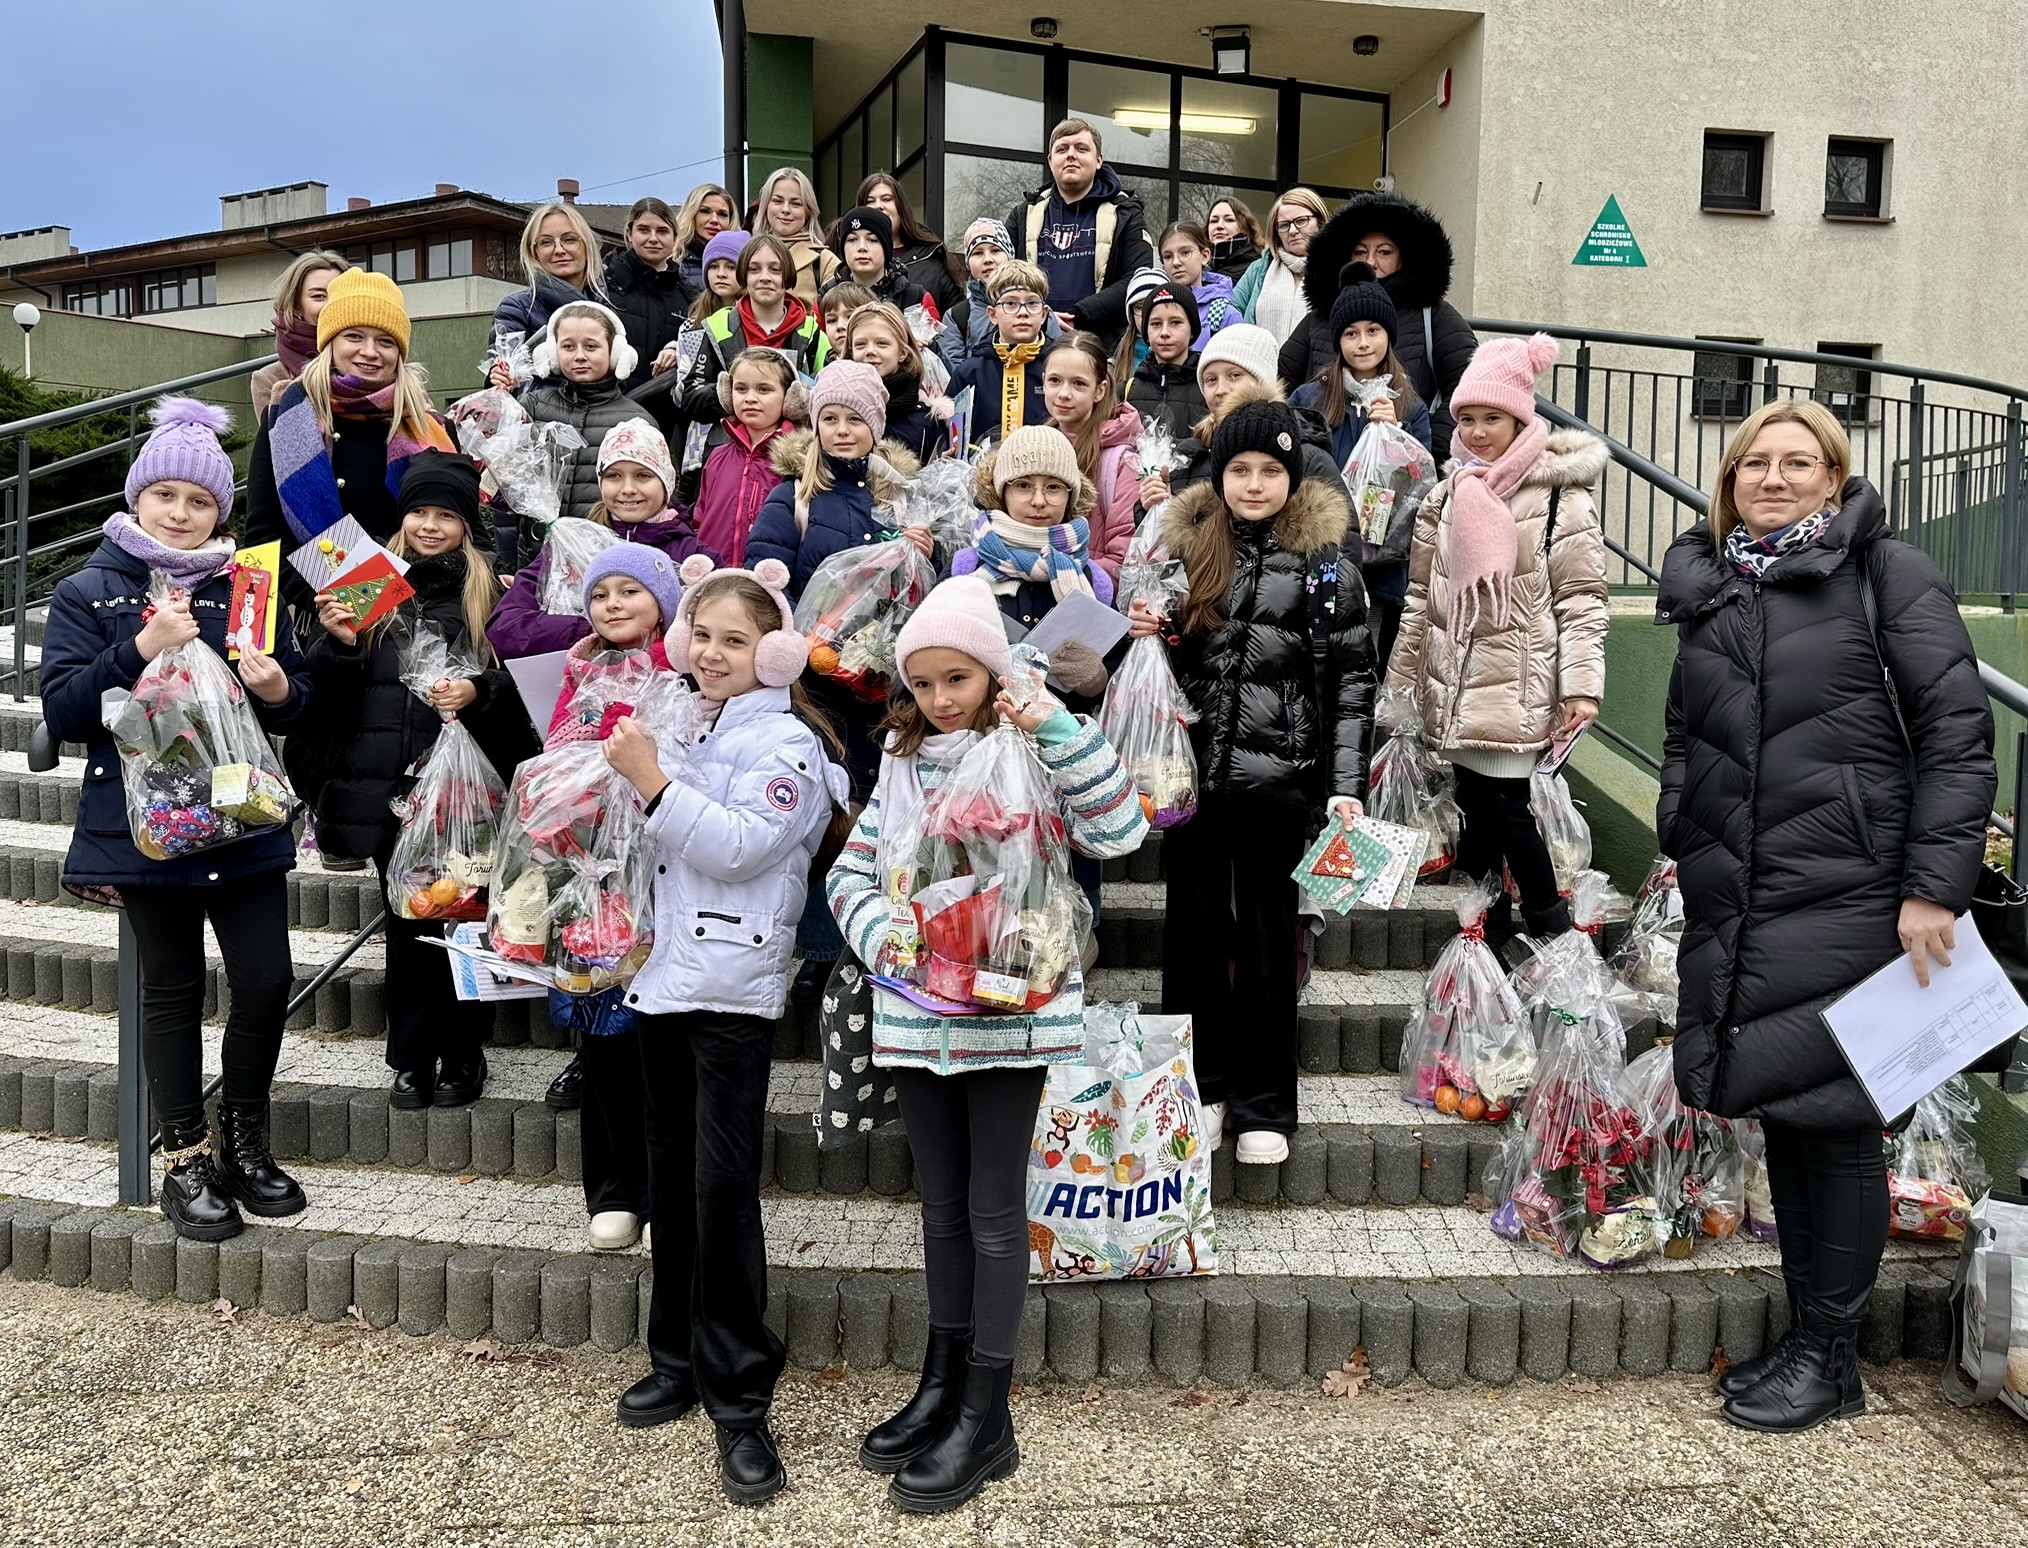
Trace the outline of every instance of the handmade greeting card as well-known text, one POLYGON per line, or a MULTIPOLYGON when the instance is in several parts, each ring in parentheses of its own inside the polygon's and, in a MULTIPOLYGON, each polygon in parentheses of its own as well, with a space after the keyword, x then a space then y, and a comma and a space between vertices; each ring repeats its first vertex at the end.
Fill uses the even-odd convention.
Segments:
POLYGON ((244 645, 263 653, 272 653, 278 601, 278 575, 282 548, 278 540, 237 551, 234 558, 228 641, 228 659, 237 659, 244 645))
POLYGON ((333 594, 354 618, 356 629, 368 627, 414 594, 413 588, 405 579, 406 563, 369 537, 353 518, 345 517, 289 555, 289 562, 318 592, 333 594))

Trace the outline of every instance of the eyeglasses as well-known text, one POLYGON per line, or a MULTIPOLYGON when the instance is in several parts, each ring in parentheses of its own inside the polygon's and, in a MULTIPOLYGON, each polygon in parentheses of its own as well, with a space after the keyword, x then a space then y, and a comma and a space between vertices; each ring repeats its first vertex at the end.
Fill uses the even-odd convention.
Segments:
MULTIPOLYGON (((1779 459, 1779 469, 1785 479, 1800 479, 1808 477, 1813 469, 1826 464, 1822 458, 1801 454, 1790 454, 1779 459)), ((1755 455, 1741 458, 1734 467, 1742 483, 1757 484, 1765 480, 1774 464, 1767 457, 1755 455)))
POLYGON ((995 307, 1016 315, 1022 315, 1044 311, 1047 303, 1039 299, 1015 300, 1003 297, 990 303, 995 307))
POLYGON ((1277 232, 1286 235, 1301 231, 1315 224, 1315 215, 1305 214, 1304 215, 1276 222, 1275 227, 1277 232))

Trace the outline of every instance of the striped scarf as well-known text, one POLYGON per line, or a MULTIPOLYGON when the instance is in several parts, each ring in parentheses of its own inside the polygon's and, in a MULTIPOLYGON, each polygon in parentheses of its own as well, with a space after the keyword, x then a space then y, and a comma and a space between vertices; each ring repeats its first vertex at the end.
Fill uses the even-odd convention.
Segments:
POLYGON ((1087 564, 1089 525, 1085 518, 1073 518, 1067 523, 1043 528, 1021 524, 1005 514, 982 510, 974 520, 973 543, 982 569, 1010 583, 1047 582, 1057 600, 1076 592, 1095 595, 1087 564))
POLYGON ((1827 510, 1818 512, 1763 538, 1753 538, 1742 523, 1728 533, 1725 545, 1725 558, 1740 574, 1751 579, 1759 579, 1779 558, 1807 546, 1821 536, 1830 523, 1833 513, 1827 510))
MULTIPOLYGON (((275 483, 287 523, 299 543, 308 542, 346 515, 336 481, 328 443, 314 407, 300 383, 291 383, 279 398, 269 431, 275 483)), ((395 496, 409 457, 426 448, 457 450, 441 419, 433 413, 417 439, 410 423, 391 427, 386 444, 386 487, 395 496)), ((393 410, 394 383, 373 391, 351 376, 335 375, 332 379, 333 417, 355 419, 388 418, 393 410)))

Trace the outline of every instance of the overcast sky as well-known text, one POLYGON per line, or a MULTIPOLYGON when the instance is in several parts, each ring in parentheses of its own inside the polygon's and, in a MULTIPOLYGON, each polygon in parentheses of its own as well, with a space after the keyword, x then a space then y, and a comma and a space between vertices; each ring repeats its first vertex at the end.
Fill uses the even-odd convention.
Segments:
POLYGON ((694 182, 715 179, 722 164, 719 54, 712 0, 347 0, 331 5, 291 0, 93 0, 77 3, 8 4, 0 16, 0 54, 8 61, 0 94, 0 232, 67 224, 78 247, 92 249, 216 229, 221 195, 310 180, 326 182, 331 209, 358 195, 378 203, 427 195, 439 180, 519 201, 552 195, 559 176, 579 179, 586 202, 626 202, 653 192, 675 204, 694 182))

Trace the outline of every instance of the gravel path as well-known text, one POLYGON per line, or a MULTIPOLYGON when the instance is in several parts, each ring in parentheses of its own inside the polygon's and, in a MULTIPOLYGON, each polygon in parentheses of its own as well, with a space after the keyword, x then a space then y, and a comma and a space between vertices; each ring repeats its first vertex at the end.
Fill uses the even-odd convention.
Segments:
POLYGON ((790 1377, 775 1408, 793 1487, 758 1512, 726 1506, 716 1489, 710 1428, 700 1416, 648 1433, 623 1432, 609 1420, 611 1397, 644 1368, 639 1357, 541 1351, 475 1361, 454 1342, 244 1315, 230 1326, 201 1308, 146 1304, 0 1279, 0 1541, 10 1545, 459 1545, 989 1545, 995 1548, 1224 1548, 1228 1545, 1683 1545, 1794 1542, 1966 1548, 2028 1543, 2028 1428, 1997 1409, 1961 1415, 1939 1397, 1934 1366, 1911 1364, 1868 1373, 1870 1416, 1786 1441, 1747 1436, 1723 1426, 1703 1378, 1432 1392, 1416 1386, 1332 1401, 1311 1394, 1036 1390, 1016 1399, 1024 1467, 965 1512, 927 1520, 900 1516, 854 1460, 858 1436, 910 1389, 902 1376, 790 1377))

